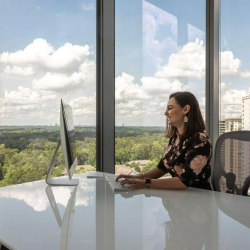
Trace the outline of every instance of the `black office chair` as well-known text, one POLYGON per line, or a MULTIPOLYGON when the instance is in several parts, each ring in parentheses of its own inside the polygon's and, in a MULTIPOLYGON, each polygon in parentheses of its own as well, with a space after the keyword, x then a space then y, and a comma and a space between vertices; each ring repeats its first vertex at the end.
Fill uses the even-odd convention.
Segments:
POLYGON ((214 190, 217 191, 246 196, 248 196, 249 191, 250 179, 250 131, 235 131, 222 134, 218 139, 215 146, 214 155, 214 162, 212 172, 212 185, 214 190))

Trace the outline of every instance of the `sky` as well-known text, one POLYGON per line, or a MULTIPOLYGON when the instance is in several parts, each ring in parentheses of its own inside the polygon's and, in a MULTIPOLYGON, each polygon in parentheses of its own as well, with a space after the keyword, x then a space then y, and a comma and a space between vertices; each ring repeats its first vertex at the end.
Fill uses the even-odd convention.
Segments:
MULTIPOLYGON (((71 1, 63 0, 59 2, 43 1, 38 0, 21 2, 16 0, 0 1, 0 125, 53 125, 59 122, 59 106, 61 97, 73 107, 75 125, 95 125, 96 113, 95 109, 96 101, 96 8, 94 0, 71 1)), ((189 91, 195 94, 200 104, 201 111, 205 115, 205 38, 206 34, 205 25, 205 1, 194 0, 188 3, 184 0, 175 1, 115 0, 115 50, 116 126, 165 126, 166 121, 164 114, 170 93, 177 91, 189 91)), ((250 18, 247 12, 250 2, 246 0, 241 0, 242 4, 237 4, 232 0, 221 0, 220 70, 221 118, 240 117, 242 110, 242 97, 246 95, 250 88, 249 80, 250 76, 250 53, 248 46, 250 38, 247 29, 250 18)))
POLYGON ((51 1, 21 1, 12 0, 0 2, 0 84, 0 125, 52 125, 59 124, 59 110, 61 97, 74 108, 74 120, 76 125, 95 125, 96 64, 95 60, 96 32, 95 1, 70 1, 64 0, 59 2, 51 1))

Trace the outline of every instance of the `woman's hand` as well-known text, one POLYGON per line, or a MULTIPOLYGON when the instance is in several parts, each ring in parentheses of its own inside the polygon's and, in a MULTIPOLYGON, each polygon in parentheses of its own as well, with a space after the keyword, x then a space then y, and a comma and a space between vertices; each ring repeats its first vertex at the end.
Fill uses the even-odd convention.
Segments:
POLYGON ((144 179, 143 176, 143 174, 137 175, 129 175, 119 174, 121 175, 117 176, 116 181, 117 181, 122 178, 127 179, 144 179))
POLYGON ((146 187, 145 182, 144 180, 132 178, 127 178, 123 179, 120 183, 120 185, 124 186, 126 184, 131 185, 129 186, 133 189, 141 189, 146 187))

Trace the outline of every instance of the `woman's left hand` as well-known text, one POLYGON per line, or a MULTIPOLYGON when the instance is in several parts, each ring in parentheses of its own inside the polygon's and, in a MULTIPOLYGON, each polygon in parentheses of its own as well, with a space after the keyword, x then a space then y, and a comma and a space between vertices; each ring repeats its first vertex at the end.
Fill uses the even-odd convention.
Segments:
POLYGON ((144 180, 131 178, 126 178, 119 183, 123 186, 126 184, 130 185, 132 189, 141 189, 146 187, 145 182, 144 180))

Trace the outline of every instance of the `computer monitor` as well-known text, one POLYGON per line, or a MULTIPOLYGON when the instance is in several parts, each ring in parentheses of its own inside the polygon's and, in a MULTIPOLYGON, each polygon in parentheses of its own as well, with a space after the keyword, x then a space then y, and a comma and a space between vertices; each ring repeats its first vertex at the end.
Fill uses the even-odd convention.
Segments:
POLYGON ((74 135, 74 127, 72 109, 69 104, 65 103, 62 99, 61 101, 60 110, 60 138, 51 163, 50 166, 47 176, 46 181, 47 184, 52 185, 78 185, 79 181, 78 179, 72 179, 75 167, 77 166, 76 145, 74 135), (58 152, 60 146, 62 146, 63 156, 64 154, 65 165, 68 175, 68 179, 54 178, 53 179, 51 175, 53 167, 54 167, 58 152))

